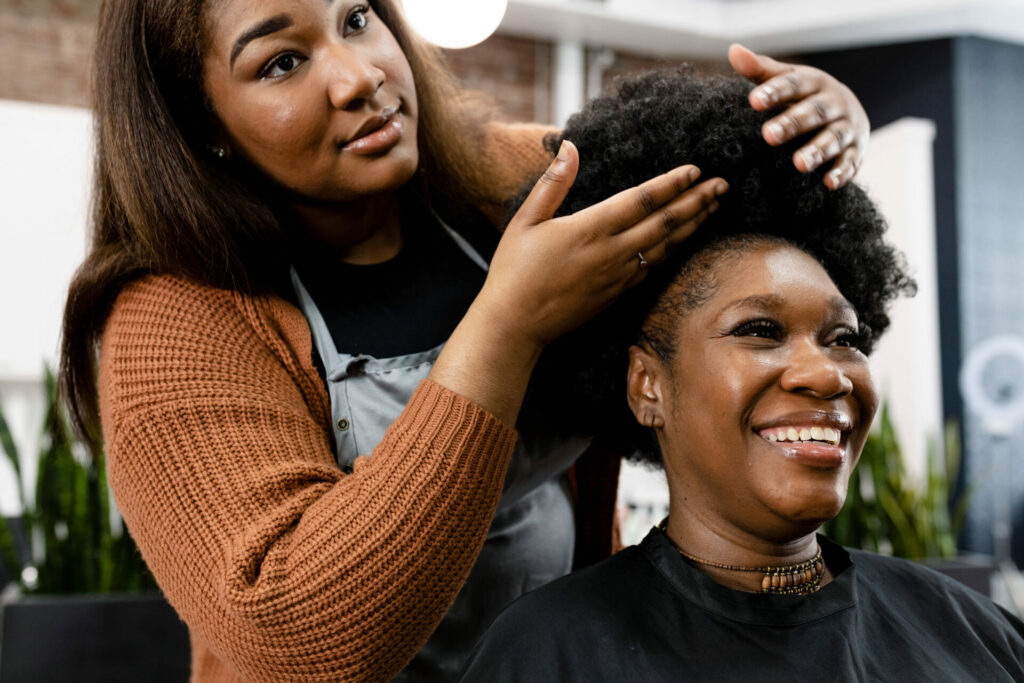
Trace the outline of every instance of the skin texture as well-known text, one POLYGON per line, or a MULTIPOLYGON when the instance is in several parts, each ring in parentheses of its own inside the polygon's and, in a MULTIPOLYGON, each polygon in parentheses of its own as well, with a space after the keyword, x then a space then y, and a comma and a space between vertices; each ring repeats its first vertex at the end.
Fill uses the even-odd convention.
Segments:
MULTIPOLYGON (((837 514, 845 499, 848 480, 863 446, 879 400, 863 353, 856 346, 857 315, 821 266, 805 252, 791 246, 763 245, 757 248, 720 255, 708 275, 714 291, 705 302, 675 320, 677 351, 668 362, 638 346, 631 347, 628 386, 630 406, 639 422, 654 428, 663 456, 671 494, 669 532, 680 548, 705 559, 742 566, 762 566, 801 561, 814 554, 814 532, 821 523, 837 514), (767 427, 831 424, 843 431, 839 447, 769 442, 760 432, 767 427)), ((758 590, 759 576, 720 572, 719 580, 738 589, 758 590)))

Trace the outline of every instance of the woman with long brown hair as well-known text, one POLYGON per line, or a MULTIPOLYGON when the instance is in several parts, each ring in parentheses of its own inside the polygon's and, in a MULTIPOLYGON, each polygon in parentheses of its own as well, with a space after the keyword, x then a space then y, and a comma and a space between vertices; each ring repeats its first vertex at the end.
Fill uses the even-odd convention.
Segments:
MULTIPOLYGON (((111 485, 129 529, 164 592, 191 630, 194 680, 359 680, 440 678, 452 674, 494 614, 521 593, 568 571, 574 559, 608 554, 616 459, 588 458, 577 467, 574 496, 566 473, 590 442, 586 435, 512 430, 541 349, 636 283, 715 208, 726 184, 684 165, 573 216, 549 220, 573 181, 578 157, 567 143, 500 238, 494 229, 509 195, 546 165, 542 127, 499 125, 454 86, 437 53, 413 38, 391 1, 299 0, 110 0, 102 4, 95 70, 97 151, 92 247, 71 288, 64 322, 62 380, 80 430, 93 445, 105 444, 111 485)), ((835 187, 852 176, 868 124, 850 91, 823 74, 738 52, 736 60, 764 82, 760 106, 795 102, 765 134, 775 142, 818 130, 798 162, 806 168, 836 159, 827 181, 835 187)))

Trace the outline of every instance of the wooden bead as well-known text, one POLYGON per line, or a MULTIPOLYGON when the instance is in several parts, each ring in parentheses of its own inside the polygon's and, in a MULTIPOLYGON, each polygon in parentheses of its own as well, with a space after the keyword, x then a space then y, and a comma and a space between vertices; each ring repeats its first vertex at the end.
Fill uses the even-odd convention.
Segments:
POLYGON ((771 578, 771 586, 774 588, 778 588, 780 585, 780 577, 774 574, 771 578))
POLYGON ((783 575, 780 579, 780 587, 784 588, 788 587, 789 583, 789 577, 785 575, 783 575))
POLYGON ((770 589, 772 585, 772 581, 770 576, 766 575, 762 581, 762 591, 766 591, 770 589))

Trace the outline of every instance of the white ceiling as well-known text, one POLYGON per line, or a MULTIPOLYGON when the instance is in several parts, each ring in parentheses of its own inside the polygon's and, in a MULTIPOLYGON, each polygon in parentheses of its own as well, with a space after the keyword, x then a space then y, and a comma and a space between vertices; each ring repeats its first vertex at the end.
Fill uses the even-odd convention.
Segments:
POLYGON ((964 35, 974 35, 1024 44, 1024 0, 799 0, 511 0, 500 29, 502 33, 554 40, 569 40, 650 55, 692 57, 721 57, 731 42, 742 42, 754 49, 777 53, 834 49, 964 35))

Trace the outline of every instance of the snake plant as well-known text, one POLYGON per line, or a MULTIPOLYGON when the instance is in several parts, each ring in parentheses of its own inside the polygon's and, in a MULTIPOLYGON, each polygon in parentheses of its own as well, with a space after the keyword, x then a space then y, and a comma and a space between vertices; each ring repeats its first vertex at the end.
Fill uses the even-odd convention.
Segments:
POLYGON ((38 474, 34 503, 29 505, 23 491, 21 458, 0 405, 0 447, 12 466, 18 481, 17 487, 22 509, 21 521, 29 557, 19 558, 12 530, 0 516, 0 558, 14 578, 18 576, 23 592, 52 594, 130 592, 156 590, 155 584, 124 526, 113 522, 102 454, 90 456, 82 444, 75 440, 66 412, 59 400, 54 376, 47 367, 44 382, 47 402, 38 461, 38 474))

